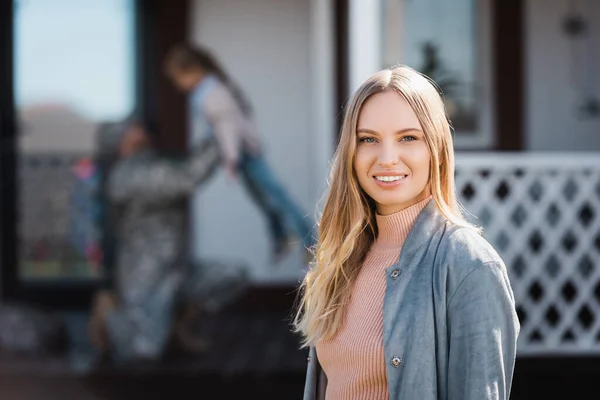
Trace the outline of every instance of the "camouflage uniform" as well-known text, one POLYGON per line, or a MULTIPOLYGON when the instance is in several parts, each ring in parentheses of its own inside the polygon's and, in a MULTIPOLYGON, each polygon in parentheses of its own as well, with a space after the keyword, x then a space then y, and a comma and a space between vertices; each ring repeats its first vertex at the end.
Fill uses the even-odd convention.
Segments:
POLYGON ((161 157, 147 149, 118 162, 111 168, 106 187, 109 202, 116 211, 116 288, 120 305, 108 315, 106 325, 112 348, 117 359, 146 358, 156 358, 162 355, 170 337, 174 311, 177 303, 194 301, 202 304, 205 308, 218 309, 241 293, 248 281, 245 269, 240 266, 206 261, 191 265, 188 257, 186 227, 186 199, 211 173, 218 164, 218 150, 214 142, 210 142, 188 158, 178 160, 161 157))

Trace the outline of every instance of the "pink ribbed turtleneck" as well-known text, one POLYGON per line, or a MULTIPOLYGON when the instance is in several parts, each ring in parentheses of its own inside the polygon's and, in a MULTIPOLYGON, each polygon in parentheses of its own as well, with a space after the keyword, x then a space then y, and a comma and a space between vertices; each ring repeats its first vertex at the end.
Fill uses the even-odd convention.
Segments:
POLYGON ((403 244, 417 217, 429 201, 431 196, 424 200, 396 213, 388 215, 376 215, 378 236, 371 248, 352 288, 352 293, 346 312, 344 325, 332 339, 320 341, 316 346, 318 359, 328 379, 326 400, 376 400, 389 399, 383 343, 383 304, 386 286, 385 269, 397 262, 403 244))

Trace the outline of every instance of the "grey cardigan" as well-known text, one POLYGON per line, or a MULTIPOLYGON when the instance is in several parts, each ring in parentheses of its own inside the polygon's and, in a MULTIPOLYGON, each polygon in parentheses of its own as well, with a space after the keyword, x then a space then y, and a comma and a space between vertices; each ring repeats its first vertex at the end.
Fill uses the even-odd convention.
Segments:
MULTIPOLYGON (((391 400, 458 400, 509 399, 516 354, 517 341, 520 325, 516 314, 513 293, 504 263, 489 243, 474 231, 454 226, 439 213, 432 199, 419 215, 403 246, 398 262, 386 269, 386 288, 383 310, 383 337, 388 387, 391 400)), ((327 380, 319 364, 315 348, 310 347, 304 400, 324 399, 327 380)))

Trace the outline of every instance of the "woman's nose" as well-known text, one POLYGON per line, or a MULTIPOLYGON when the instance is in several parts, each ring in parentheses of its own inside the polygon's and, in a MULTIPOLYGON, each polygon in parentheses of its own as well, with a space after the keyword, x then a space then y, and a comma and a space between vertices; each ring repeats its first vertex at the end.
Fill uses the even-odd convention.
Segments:
POLYGON ((385 167, 397 165, 399 162, 400 157, 399 150, 392 144, 385 144, 385 143, 380 146, 380 152, 378 156, 378 162, 381 166, 385 167))

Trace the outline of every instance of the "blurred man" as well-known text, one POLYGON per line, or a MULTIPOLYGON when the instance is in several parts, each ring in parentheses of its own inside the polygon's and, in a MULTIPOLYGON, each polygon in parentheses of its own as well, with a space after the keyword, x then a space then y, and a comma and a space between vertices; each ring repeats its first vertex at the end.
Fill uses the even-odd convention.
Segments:
POLYGON ((171 337, 175 311, 183 304, 195 303, 206 309, 216 310, 240 294, 247 284, 246 270, 240 266, 207 261, 194 265, 189 262, 186 249, 186 199, 208 178, 219 162, 218 150, 215 141, 207 141, 188 157, 178 159, 161 156, 151 146, 148 134, 140 124, 132 120, 123 125, 121 134, 115 134, 115 139, 103 141, 106 146, 113 146, 118 155, 117 160, 107 173, 106 195, 114 214, 116 234, 116 262, 115 293, 100 293, 96 298, 91 326, 92 341, 102 350, 109 350, 116 361, 141 360, 155 360, 163 355, 171 337))

